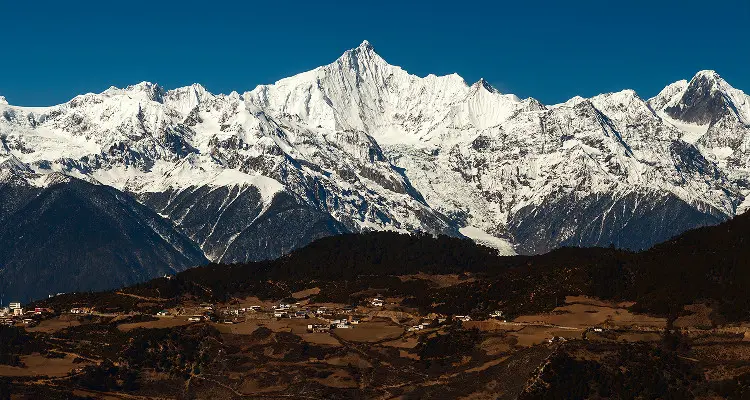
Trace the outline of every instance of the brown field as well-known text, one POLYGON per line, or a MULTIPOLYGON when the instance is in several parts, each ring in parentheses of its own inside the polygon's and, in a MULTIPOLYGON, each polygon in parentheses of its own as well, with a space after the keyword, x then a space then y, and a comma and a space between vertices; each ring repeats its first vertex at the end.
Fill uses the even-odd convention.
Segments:
POLYGON ((316 295, 320 293, 320 289, 318 287, 314 287, 314 288, 307 289, 293 293, 292 297, 296 299, 301 299, 309 297, 313 295, 316 295))
POLYGON ((404 275, 398 277, 402 282, 412 280, 425 280, 432 283, 438 287, 442 288, 475 281, 474 278, 462 278, 460 275, 456 274, 434 275, 419 273, 420 274, 404 275))
POLYGON ((157 321, 152 321, 133 323, 124 324, 118 325, 118 329, 124 332, 139 328, 153 329, 156 328, 169 328, 181 326, 190 324, 186 317, 160 317, 157 321))
POLYGON ((220 332, 225 333, 237 334, 242 335, 248 335, 254 332, 259 326, 257 322, 250 322, 248 321, 229 325, 225 324, 214 324, 214 326, 221 326, 220 332))
POLYGON ((485 351, 491 356, 509 352, 512 350, 511 342, 508 338, 502 337, 492 337, 485 340, 480 344, 480 348, 485 351))
POLYGON ((649 341, 653 342, 662 340, 663 338, 659 333, 655 332, 626 332, 618 335, 617 337, 618 341, 636 342, 643 341, 649 341))
POLYGON ((63 358, 46 358, 39 354, 33 354, 31 355, 21 356, 21 361, 26 367, 14 367, 6 365, 0 365, 0 376, 13 376, 17 377, 36 376, 62 377, 68 374, 76 368, 89 364, 85 363, 73 364, 74 357, 70 356, 63 358))
POLYGON ((305 333, 298 335, 306 342, 316 344, 337 346, 341 346, 341 343, 334 337, 328 333, 319 333, 305 333))
POLYGON ((358 387, 357 381, 353 379, 350 373, 344 370, 336 369, 334 373, 325 378, 318 378, 312 379, 321 384, 329 387, 342 388, 354 388, 358 387))
POLYGON ((569 339, 581 338, 582 330, 578 329, 566 329, 552 328, 541 326, 527 326, 518 331, 510 333, 509 335, 517 339, 517 345, 525 347, 544 343, 544 342, 557 336, 569 339))
POLYGON ((29 328, 25 329, 30 332, 53 333, 59 330, 80 325, 80 323, 77 318, 72 315, 63 315, 61 316, 41 321, 39 325, 29 328))
POLYGON ((297 334, 307 333, 307 324, 316 324, 323 323, 323 321, 316 318, 309 319, 282 319, 278 320, 274 319, 266 320, 259 320, 255 321, 255 324, 266 327, 276 332, 289 332, 297 334))
MULTIPOLYGON (((602 325, 606 323, 617 326, 639 326, 661 328, 666 327, 666 319, 638 314, 634 314, 626 309, 614 304, 606 306, 590 304, 585 304, 577 302, 555 308, 552 313, 522 316, 515 319, 514 322, 527 323, 535 323, 555 325, 564 327, 583 328, 599 325, 602 325)), ((588 299, 589 303, 595 300, 588 299)))
POLYGON ((72 395, 87 398, 94 398, 102 400, 120 400, 128 397, 124 397, 118 394, 113 393, 111 394, 107 394, 98 392, 89 391, 78 389, 72 391, 72 395))
POLYGON ((289 386, 285 384, 269 386, 263 386, 258 380, 250 378, 246 378, 241 384, 239 389, 239 393, 246 395, 250 395, 271 392, 281 391, 285 390, 289 386))
MULTIPOLYGON (((236 302, 232 302, 232 306, 233 305, 237 307, 242 307, 259 306, 265 309, 270 308, 277 303, 270 301, 264 301, 255 296, 251 296, 242 299, 238 299, 236 302)), ((230 304, 224 304, 225 307, 230 304)))
POLYGON ((504 322, 497 320, 491 319, 493 320, 477 321, 471 321, 463 322, 462 326, 467 329, 473 329, 475 328, 481 331, 516 331, 521 329, 526 325, 516 322, 504 322))
POLYGON ((347 366, 351 365, 361 369, 370 368, 372 365, 358 354, 350 352, 343 356, 332 357, 325 360, 326 363, 331 365, 338 366, 347 366))
POLYGON ((679 328, 686 327, 711 327, 713 323, 709 315, 714 311, 711 308, 703 304, 684 305, 684 311, 690 312, 688 315, 681 316, 674 321, 674 326, 679 328))
POLYGON ((383 322, 365 322, 357 325, 350 329, 336 329, 335 334, 345 340, 359 342, 375 342, 383 340, 395 338, 404 333, 404 329, 402 327, 396 326, 383 322))
POLYGON ((604 307, 608 307, 627 308, 635 304, 635 302, 621 302, 617 303, 605 301, 590 297, 586 296, 566 296, 565 301, 566 304, 576 304, 574 303, 592 305, 604 307))
POLYGON ((417 346, 418 342, 418 336, 414 335, 416 336, 405 337, 398 339, 381 343, 382 346, 399 348, 402 349, 411 349, 417 346))
POLYGON ((410 359, 415 360, 419 360, 421 359, 419 355, 417 354, 411 353, 405 350, 401 349, 399 349, 399 356, 401 357, 410 359))
POLYGON ((367 313, 374 318, 378 318, 389 319, 395 323, 408 320, 420 320, 418 315, 402 311, 394 311, 373 309, 373 310, 367 313))

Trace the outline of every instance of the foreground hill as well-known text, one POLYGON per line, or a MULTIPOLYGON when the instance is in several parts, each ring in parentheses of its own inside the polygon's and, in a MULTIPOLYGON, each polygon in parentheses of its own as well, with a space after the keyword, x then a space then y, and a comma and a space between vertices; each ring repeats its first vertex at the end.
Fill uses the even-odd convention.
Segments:
POLYGON ((52 310, 0 328, 0 393, 22 398, 118 397, 137 398, 451 398, 534 399, 563 398, 745 398, 750 391, 750 336, 748 252, 745 239, 750 231, 750 216, 742 216, 716 226, 696 229, 641 253, 605 248, 564 248, 539 256, 498 257, 496 251, 464 239, 377 232, 324 238, 277 260, 245 264, 211 264, 115 291, 58 295, 29 306, 52 310))
MULTIPOLYGON (((635 301, 634 310, 675 318, 682 312, 683 306, 702 301, 711 303, 718 318, 733 321, 750 320, 750 298, 745 289, 750 283, 750 250, 746 245, 750 231, 750 215, 742 215, 720 225, 692 230, 643 252, 632 252, 609 248, 562 248, 543 255, 502 257, 493 249, 477 245, 468 239, 407 235, 385 232, 337 236, 324 238, 277 260, 246 264, 213 264, 188 270, 169 278, 160 278, 121 290, 138 296, 170 299, 177 302, 184 298, 195 298, 207 301, 222 301, 251 295, 276 298, 314 284, 328 288, 318 295, 317 300, 356 301, 361 290, 377 288, 390 295, 407 297, 412 304, 425 310, 445 313, 488 312, 501 305, 511 315, 548 310, 568 295, 587 295, 615 301, 635 301), (476 277, 459 285, 438 289, 412 286, 395 277, 421 273, 432 275, 456 274, 476 277), (277 281, 281 286, 266 284, 277 281)), ((76 299, 76 295, 55 297, 42 303, 52 305, 76 299)), ((110 297, 103 293, 90 295, 104 299, 110 297)))

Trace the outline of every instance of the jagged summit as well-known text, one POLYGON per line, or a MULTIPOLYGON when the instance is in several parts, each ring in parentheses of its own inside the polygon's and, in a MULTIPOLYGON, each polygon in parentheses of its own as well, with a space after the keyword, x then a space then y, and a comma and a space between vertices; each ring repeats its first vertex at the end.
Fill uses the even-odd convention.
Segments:
POLYGON ((163 102, 163 98, 166 93, 165 89, 158 84, 146 81, 145 81, 132 85, 130 85, 122 89, 112 86, 101 94, 112 96, 125 95, 136 98, 153 101, 160 103, 163 102))
POLYGON ((702 70, 700 71, 699 71, 694 75, 693 80, 698 79, 706 79, 716 81, 723 81, 723 80, 719 74, 714 70, 702 70))
POLYGON ((4 96, 0 96, 0 105, 7 105, 9 104, 4 96))
POLYGON ((386 67, 384 66, 390 66, 380 55, 376 53, 373 46, 369 42, 365 40, 358 47, 348 50, 342 54, 342 56, 337 59, 336 63, 343 63, 348 65, 358 71, 360 67, 368 68, 368 66, 372 67, 373 65, 386 67))
POLYGON ((488 92, 495 93, 500 93, 499 91, 490 84, 484 78, 480 78, 480 80, 473 84, 472 87, 481 88, 488 91, 488 92))
POLYGON ((361 49, 372 50, 370 51, 374 50, 373 46, 371 44, 368 40, 363 40, 363 42, 357 47, 361 49))
POLYGON ((688 83, 684 90, 679 93, 679 100, 673 100, 665 107, 664 112, 672 118, 692 124, 706 125, 721 118, 728 113, 733 112, 734 105, 729 97, 732 89, 714 70, 704 70, 698 72, 688 83))

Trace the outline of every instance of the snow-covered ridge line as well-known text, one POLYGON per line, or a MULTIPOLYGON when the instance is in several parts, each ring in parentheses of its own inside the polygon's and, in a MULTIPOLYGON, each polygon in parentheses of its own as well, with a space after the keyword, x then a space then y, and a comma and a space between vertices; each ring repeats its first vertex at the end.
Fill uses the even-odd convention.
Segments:
POLYGON ((549 107, 534 99, 502 94, 483 79, 469 86, 458 74, 418 77, 388 63, 366 41, 329 64, 243 93, 213 94, 199 84, 168 90, 149 82, 77 96, 67 103, 49 107, 17 107, 0 102, 0 158, 0 166, 36 174, 61 173, 105 184, 133 194, 185 230, 209 253, 240 260, 253 257, 241 250, 261 224, 276 224, 273 216, 294 210, 305 215, 284 220, 287 235, 275 251, 323 233, 375 230, 418 231, 468 236, 511 253, 514 245, 523 252, 543 251, 561 245, 619 245, 635 249, 661 239, 654 231, 669 235, 696 225, 724 219, 746 209, 748 166, 750 99, 712 71, 700 71, 695 77, 672 84, 647 101, 630 89, 587 98, 577 97, 549 107), (307 222, 316 228, 304 232, 291 229, 307 222))

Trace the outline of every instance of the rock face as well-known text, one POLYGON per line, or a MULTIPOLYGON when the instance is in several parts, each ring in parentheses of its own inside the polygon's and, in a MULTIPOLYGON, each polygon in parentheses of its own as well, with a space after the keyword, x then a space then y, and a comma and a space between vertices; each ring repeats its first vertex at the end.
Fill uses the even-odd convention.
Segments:
POLYGON ((117 189, 58 174, 39 176, 32 182, 29 175, 19 176, 5 173, 0 182, 0 266, 0 290, 6 298, 26 301, 65 291, 78 290, 101 290, 136 283, 157 276, 175 273, 207 262, 200 248, 173 227, 172 223, 117 189))
POLYGON ((641 250, 692 227, 721 222, 747 209, 750 100, 742 91, 733 88, 713 71, 700 71, 692 80, 673 83, 649 101, 628 90, 552 105, 501 93, 483 80, 468 86, 459 75, 416 77, 382 59, 367 41, 328 65, 240 94, 214 95, 198 84, 169 91, 148 82, 79 96, 64 104, 41 108, 16 107, 0 101, 0 169, 31 180, 55 173, 115 188, 171 221, 175 235, 185 235, 212 261, 232 262, 275 258, 320 237, 342 233, 384 230, 468 236, 501 249, 504 254, 543 252, 559 246, 617 246, 641 250))

